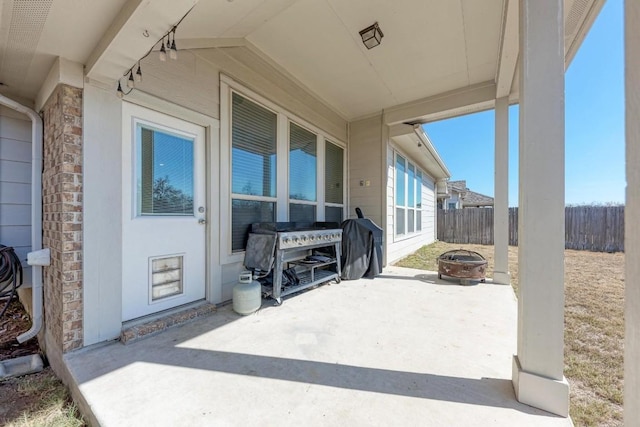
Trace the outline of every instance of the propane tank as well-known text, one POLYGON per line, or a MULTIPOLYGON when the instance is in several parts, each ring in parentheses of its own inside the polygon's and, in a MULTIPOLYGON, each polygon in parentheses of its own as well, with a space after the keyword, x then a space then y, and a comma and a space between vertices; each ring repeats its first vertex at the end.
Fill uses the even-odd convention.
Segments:
POLYGON ((237 314, 246 315, 256 312, 261 306, 262 299, 261 296, 261 285, 257 280, 253 280, 252 272, 248 271, 243 271, 239 276, 239 283, 234 286, 233 291, 233 309, 237 314))

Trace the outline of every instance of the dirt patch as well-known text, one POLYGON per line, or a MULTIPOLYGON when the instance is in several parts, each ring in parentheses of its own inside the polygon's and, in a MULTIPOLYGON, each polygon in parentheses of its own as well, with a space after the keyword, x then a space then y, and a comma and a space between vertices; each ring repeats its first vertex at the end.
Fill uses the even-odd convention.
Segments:
MULTIPOLYGON (((11 303, 7 311, 0 320, 0 360, 4 360, 32 354, 40 352, 36 337, 21 344, 17 342, 16 337, 29 330, 31 326, 31 320, 20 302, 15 298, 11 303)), ((5 299, 0 302, 0 308, 4 308, 5 299)))
POLYGON ((0 383, 0 425, 7 427, 34 427, 45 426, 78 427, 86 426, 75 405, 71 400, 68 391, 61 382, 48 367, 39 373, 16 378, 12 378, 0 383))

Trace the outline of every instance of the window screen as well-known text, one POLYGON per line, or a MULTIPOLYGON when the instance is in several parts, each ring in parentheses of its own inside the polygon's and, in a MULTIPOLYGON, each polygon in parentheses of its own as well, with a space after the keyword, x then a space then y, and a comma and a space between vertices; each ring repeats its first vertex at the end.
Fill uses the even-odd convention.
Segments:
POLYGON ((232 252, 243 251, 246 245, 251 224, 255 222, 271 222, 275 221, 275 203, 249 200, 242 200, 234 199, 232 202, 232 252))
POLYGON ((137 194, 137 215, 193 215, 194 179, 194 140, 186 137, 159 130, 139 123, 136 128, 137 149, 138 153, 137 172, 138 185, 137 194))
POLYGON ((398 155, 396 157, 396 205, 401 206, 406 206, 405 189, 406 189, 405 180, 405 160, 402 156, 398 155))
POLYGON ((277 115, 253 102, 233 92, 232 117, 232 193, 237 194, 271 197, 276 197, 276 155, 277 115))
POLYGON ((405 209, 401 208, 396 208, 396 214, 395 218, 396 222, 396 234, 399 235, 405 234, 405 209))
POLYGON ((343 185, 344 173, 343 168, 344 150, 341 148, 327 141, 325 147, 325 202, 339 204, 343 204, 343 185))
POLYGON ((407 193, 408 197, 408 207, 415 207, 415 169, 414 165, 410 163, 408 169, 408 181, 407 179, 408 189, 407 193))
POLYGON ((317 165, 317 136, 294 123, 290 123, 289 148, 289 197, 292 199, 310 201, 316 201, 317 165))
POLYGON ((289 206, 289 221, 294 222, 306 222, 310 223, 315 222, 316 218, 316 205, 300 204, 291 203, 289 206))
POLYGON ((334 222, 340 224, 342 223, 344 217, 343 216, 343 208, 341 207, 327 206, 325 208, 325 221, 328 222, 334 222))
POLYGON ((422 206, 422 172, 418 170, 416 174, 416 208, 421 210, 422 206))

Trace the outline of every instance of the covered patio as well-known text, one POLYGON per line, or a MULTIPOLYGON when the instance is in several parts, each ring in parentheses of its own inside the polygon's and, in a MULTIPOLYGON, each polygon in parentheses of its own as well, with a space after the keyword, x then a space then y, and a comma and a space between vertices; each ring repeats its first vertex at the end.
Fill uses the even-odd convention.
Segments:
POLYGON ((516 301, 512 288, 491 283, 460 287, 457 281, 438 280, 436 273, 390 266, 380 277, 328 285, 288 298, 279 308, 266 302, 258 313, 242 318, 225 305, 215 315, 125 346, 117 342, 71 353, 64 358, 73 378, 73 390, 77 401, 97 425, 381 425, 466 426, 470 425, 523 426, 571 426, 571 420, 517 402, 511 381, 511 357, 516 347, 516 301))
MULTIPOLYGON (((33 179, 24 185, 31 188, 32 250, 51 248, 51 265, 34 267, 32 299, 49 360, 58 374, 73 385, 85 412, 104 425, 152 423, 234 424, 234 417, 271 425, 270 417, 290 417, 291 423, 332 418, 326 423, 463 425, 489 423, 519 425, 568 424, 569 408, 569 388, 563 374, 564 226, 564 74, 605 0, 401 1, 272 0, 268 1, 124 0, 81 4, 72 0, 51 2, 3 2, 2 19, 9 21, 2 91, 44 116, 44 155, 38 152, 38 124, 33 120, 33 179), (519 103, 519 293, 517 303, 509 286, 438 286, 430 275, 425 281, 394 268, 373 282, 355 282, 321 288, 241 320, 224 307, 217 316, 129 346, 109 343, 120 335, 124 322, 146 314, 123 310, 128 303, 160 312, 165 308, 148 299, 149 258, 184 252, 177 246, 158 252, 150 238, 177 227, 155 226, 141 239, 131 232, 133 224, 147 224, 136 208, 134 112, 144 110, 148 121, 197 129, 198 188, 204 196, 189 225, 197 234, 197 259, 187 271, 198 289, 188 301, 205 300, 216 305, 229 300, 243 262, 242 247, 232 243, 233 200, 251 200, 271 209, 271 220, 287 221, 296 198, 289 189, 289 123, 308 125, 320 149, 335 141, 343 151, 339 201, 330 200, 326 177, 319 172, 313 205, 320 221, 327 219, 325 208, 339 208, 342 220, 358 205, 383 228, 388 264, 424 244, 422 236, 403 222, 415 208, 397 193, 397 158, 424 164, 426 145, 419 128, 424 123, 495 108, 495 282, 510 282, 507 254, 508 185, 508 106, 519 103), (259 103, 275 125, 270 147, 277 165, 260 195, 233 186, 233 92, 259 103), (377 21, 385 34, 379 47, 368 50, 358 32, 377 21), (156 50, 170 42, 179 46, 179 59, 169 61, 156 50), (141 290, 135 301, 126 294, 135 285, 141 290), (144 242, 147 256, 129 243, 144 242), (35 21, 26 5, 42 12, 35 21), (33 35, 24 47, 23 30, 33 35)), ((637 54, 638 2, 627 3, 628 89, 628 215, 638 213, 638 137, 637 54)), ((638 285, 628 282, 626 412, 632 422, 638 418, 638 285)), ((637 225, 627 228, 627 258, 637 260, 637 225)), ((637 277, 638 263, 628 262, 628 278, 637 277)), ((325 171, 327 153, 318 156, 317 171, 325 171)))

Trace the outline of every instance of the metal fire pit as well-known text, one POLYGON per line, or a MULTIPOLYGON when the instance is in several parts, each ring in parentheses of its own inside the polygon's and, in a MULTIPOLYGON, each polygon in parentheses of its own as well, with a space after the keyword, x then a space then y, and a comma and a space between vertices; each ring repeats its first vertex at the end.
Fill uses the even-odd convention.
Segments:
POLYGON ((459 249, 446 252, 442 254, 438 257, 438 278, 441 279, 443 275, 460 279, 460 284, 468 284, 469 279, 479 280, 485 283, 485 275, 488 263, 486 259, 479 253, 472 251, 459 249))

